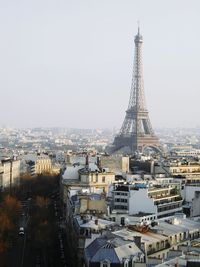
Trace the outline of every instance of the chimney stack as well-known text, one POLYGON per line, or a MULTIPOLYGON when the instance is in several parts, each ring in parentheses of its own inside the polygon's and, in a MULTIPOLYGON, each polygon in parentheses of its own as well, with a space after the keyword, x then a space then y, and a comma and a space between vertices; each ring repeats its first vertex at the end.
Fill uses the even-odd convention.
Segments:
POLYGON ((87 154, 86 156, 86 160, 85 165, 88 170, 89 166, 89 155, 87 154))
POLYGON ((101 160, 100 156, 97 156, 97 166, 101 171, 101 160))

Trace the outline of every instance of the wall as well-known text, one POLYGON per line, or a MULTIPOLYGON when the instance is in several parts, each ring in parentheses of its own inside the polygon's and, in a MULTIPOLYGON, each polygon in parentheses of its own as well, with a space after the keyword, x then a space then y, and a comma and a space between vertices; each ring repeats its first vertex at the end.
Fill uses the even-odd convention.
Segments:
POLYGON ((124 173, 128 173, 129 171, 129 157, 122 157, 122 172, 124 173))
POLYGON ((151 213, 157 213, 157 208, 154 204, 154 203, 153 199, 149 198, 148 195, 148 190, 146 189, 140 189, 138 190, 130 190, 129 207, 129 214, 131 215, 136 214, 140 212, 151 213))
POLYGON ((4 162, 3 164, 3 168, 2 183, 3 187, 9 187, 10 183, 10 175, 11 163, 9 162, 4 162))
POLYGON ((200 216, 200 187, 198 192, 197 190, 195 193, 194 199, 192 200, 192 204, 191 215, 192 217, 196 216, 200 216))
POLYGON ((101 156, 101 165, 105 168, 109 168, 109 171, 114 172, 117 174, 121 174, 122 170, 122 157, 117 155, 114 155, 110 156, 101 156))
POLYGON ((193 201, 192 200, 195 196, 195 191, 200 191, 200 186, 186 186, 188 185, 185 186, 184 197, 185 201, 189 202, 193 201))
POLYGON ((20 160, 15 160, 17 161, 12 161, 12 183, 15 184, 19 183, 20 171, 20 160))
POLYGON ((85 197, 80 199, 80 213, 85 213, 87 209, 88 210, 89 210, 93 211, 91 210, 101 211, 102 213, 106 213, 107 211, 105 200, 106 199, 96 200, 91 200, 87 197, 85 197))

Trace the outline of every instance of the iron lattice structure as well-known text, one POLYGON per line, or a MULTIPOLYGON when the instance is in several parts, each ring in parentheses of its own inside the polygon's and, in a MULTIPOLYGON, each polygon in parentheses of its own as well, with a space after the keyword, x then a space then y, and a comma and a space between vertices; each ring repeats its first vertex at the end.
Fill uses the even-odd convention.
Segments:
POLYGON ((115 138, 113 145, 114 145, 114 150, 118 150, 124 147, 128 147, 131 152, 139 151, 142 152, 145 147, 151 147, 155 149, 159 149, 160 145, 158 139, 155 135, 151 124, 146 106, 144 91, 143 73, 142 58, 142 48, 143 40, 138 27, 138 32, 134 39, 135 45, 134 65, 130 97, 129 103, 125 118, 119 133, 115 138))

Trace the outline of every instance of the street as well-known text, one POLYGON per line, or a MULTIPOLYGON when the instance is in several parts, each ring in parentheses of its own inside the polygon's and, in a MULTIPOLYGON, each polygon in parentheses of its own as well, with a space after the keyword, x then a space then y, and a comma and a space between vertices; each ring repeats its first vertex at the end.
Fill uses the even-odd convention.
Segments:
POLYGON ((50 232, 49 240, 49 244, 43 244, 41 240, 41 244, 39 247, 36 241, 37 239, 36 235, 37 225, 34 224, 34 216, 38 216, 38 208, 36 204, 36 199, 27 199, 21 202, 22 208, 20 216, 19 225, 19 230, 22 226, 24 229, 24 234, 19 234, 16 236, 16 240, 13 244, 13 247, 9 254, 8 261, 8 267, 13 267, 70 267, 69 260, 66 253, 66 239, 63 222, 61 215, 60 205, 59 194, 53 192, 50 196, 50 202, 48 206, 48 211, 51 217, 50 225, 49 226, 53 231, 50 232))

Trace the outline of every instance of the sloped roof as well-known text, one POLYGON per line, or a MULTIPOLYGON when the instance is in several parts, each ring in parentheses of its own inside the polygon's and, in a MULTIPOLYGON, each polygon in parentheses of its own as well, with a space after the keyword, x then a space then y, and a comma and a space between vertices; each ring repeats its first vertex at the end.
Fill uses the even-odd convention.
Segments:
POLYGON ((95 255, 91 258, 91 262, 100 262, 104 260, 108 260, 113 263, 120 263, 120 260, 117 255, 114 248, 106 248, 102 247, 104 248, 100 248, 95 255))
POLYGON ((107 240, 103 238, 97 238, 85 249, 85 253, 87 257, 91 259, 97 252, 100 248, 106 244, 107 240))
POLYGON ((100 262, 104 260, 107 260, 113 263, 121 263, 123 259, 124 258, 128 258, 142 252, 136 245, 133 241, 124 240, 123 238, 115 237, 111 239, 107 239, 106 237, 102 237, 94 240, 85 250, 85 255, 88 259, 89 257, 90 262, 100 262))

